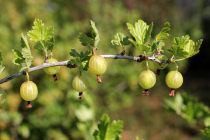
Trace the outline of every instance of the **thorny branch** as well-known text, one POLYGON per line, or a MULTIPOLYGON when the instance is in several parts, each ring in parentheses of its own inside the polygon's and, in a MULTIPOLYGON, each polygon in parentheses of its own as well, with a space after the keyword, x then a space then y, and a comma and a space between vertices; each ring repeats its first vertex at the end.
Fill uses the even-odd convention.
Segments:
MULTIPOLYGON (((67 61, 63 61, 54 63, 44 63, 41 65, 36 66, 28 69, 28 73, 39 70, 49 67, 60 66, 67 66, 69 68, 74 68, 77 66, 73 65, 70 65, 68 64, 69 60, 65 60, 67 61)), ((102 57, 112 59, 125 59, 132 60, 137 62, 141 62, 145 60, 145 57, 141 56, 133 57, 135 56, 131 56, 115 55, 101 55, 102 57)), ((26 73, 24 69, 23 71, 15 73, 4 78, 0 80, 0 84, 4 83, 17 77, 21 75, 25 75, 26 73)), ((170 61, 168 60, 159 60, 154 56, 153 57, 149 57, 146 59, 162 64, 170 63, 170 61)))

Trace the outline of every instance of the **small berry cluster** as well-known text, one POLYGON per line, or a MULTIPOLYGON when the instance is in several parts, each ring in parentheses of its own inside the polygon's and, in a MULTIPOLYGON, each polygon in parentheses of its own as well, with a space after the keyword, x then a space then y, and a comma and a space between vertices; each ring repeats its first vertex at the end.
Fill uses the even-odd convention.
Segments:
MULTIPOLYGON (((93 51, 93 54, 90 59, 89 62, 88 67, 89 65, 89 71, 95 75, 97 76, 97 82, 100 83, 102 82, 101 77, 105 72, 107 68, 107 64, 105 59, 102 56, 98 55, 95 54, 95 51, 93 51)), ((82 95, 85 90, 86 90, 86 86, 84 81, 82 80, 81 76, 77 76, 73 79, 72 86, 75 90, 79 92, 79 99, 82 99, 82 95)))
MULTIPOLYGON (((38 94, 38 90, 37 86, 34 82, 29 80, 29 76, 27 70, 26 73, 27 81, 23 83, 22 84, 20 88, 20 94, 23 100, 27 101, 27 103, 26 107, 28 108, 32 108, 31 101, 35 100, 37 98, 38 94)), ((57 80, 57 76, 56 75, 60 70, 60 66, 56 66, 54 67, 45 68, 44 70, 47 74, 52 75, 53 75, 54 79, 55 82, 57 80)), ((50 63, 54 63, 58 62, 57 60, 51 57, 50 59, 47 59, 47 62, 50 63)))

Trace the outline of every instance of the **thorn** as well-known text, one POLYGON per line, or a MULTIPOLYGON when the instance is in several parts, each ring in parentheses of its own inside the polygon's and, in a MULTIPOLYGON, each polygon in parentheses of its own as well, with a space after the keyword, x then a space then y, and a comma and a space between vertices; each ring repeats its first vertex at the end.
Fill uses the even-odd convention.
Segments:
POLYGON ((169 95, 171 97, 175 96, 175 89, 171 89, 171 93, 170 91, 169 95))
POLYGON ((149 96, 150 94, 148 89, 145 89, 142 94, 144 96, 149 96))
POLYGON ((97 82, 100 83, 102 82, 101 77, 100 75, 97 75, 97 82))
POLYGON ((28 101, 26 107, 27 108, 29 109, 32 108, 32 104, 31 106, 30 101, 28 101))
POLYGON ((157 76, 161 76, 160 75, 161 70, 159 69, 157 69, 156 74, 157 76))
POLYGON ((78 98, 81 100, 83 96, 83 92, 79 92, 79 94, 78 98))
POLYGON ((55 74, 53 75, 54 81, 54 82, 58 80, 57 75, 55 74))

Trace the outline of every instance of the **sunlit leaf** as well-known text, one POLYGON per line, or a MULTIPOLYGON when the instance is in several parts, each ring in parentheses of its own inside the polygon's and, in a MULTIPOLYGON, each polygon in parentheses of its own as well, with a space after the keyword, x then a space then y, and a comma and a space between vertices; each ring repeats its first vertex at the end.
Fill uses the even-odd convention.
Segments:
POLYGON ((170 50, 175 57, 178 58, 186 58, 188 54, 185 50, 184 51, 185 44, 186 46, 189 41, 190 38, 187 34, 186 36, 178 37, 176 37, 173 39, 172 46, 170 49, 170 50))
POLYGON ((31 29, 27 34, 29 36, 30 40, 32 40, 34 42, 39 44, 36 44, 36 48, 40 47, 40 49, 44 49, 52 51, 54 46, 54 28, 52 26, 46 27, 45 26, 41 19, 35 19, 34 24, 32 27, 32 31, 31 29))
POLYGON ((160 34, 159 32, 156 36, 156 40, 163 40, 168 39, 170 30, 170 23, 168 22, 167 21, 164 25, 164 26, 160 32, 160 34))
POLYGON ((51 39, 52 37, 53 39, 54 30, 52 26, 46 28, 43 22, 41 22, 43 21, 39 19, 35 19, 34 24, 32 27, 32 31, 31 29, 28 33, 28 35, 32 41, 36 42, 45 40, 46 41, 51 39))

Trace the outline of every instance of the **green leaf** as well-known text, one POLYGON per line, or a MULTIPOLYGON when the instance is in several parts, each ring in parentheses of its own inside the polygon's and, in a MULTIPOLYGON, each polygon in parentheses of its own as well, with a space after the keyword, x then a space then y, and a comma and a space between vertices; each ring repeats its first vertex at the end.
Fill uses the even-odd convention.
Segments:
POLYGON ((91 25, 90 32, 93 39, 94 37, 94 46, 95 48, 98 44, 100 40, 99 34, 97 29, 95 25, 95 21, 94 23, 91 19, 90 23, 90 27, 91 25))
POLYGON ((137 20, 139 21, 135 23, 135 26, 129 23, 127 23, 127 26, 129 30, 131 35, 135 38, 135 40, 131 39, 129 39, 130 42, 134 44, 137 48, 139 48, 140 51, 148 51, 150 49, 149 46, 145 45, 150 38, 151 37, 151 33, 153 28, 153 24, 148 25, 142 20, 137 20))
POLYGON ((32 31, 31 29, 27 34, 29 36, 30 40, 31 40, 36 43, 35 46, 35 48, 39 48, 39 46, 41 50, 42 49, 52 51, 54 46, 54 28, 52 26, 46 27, 45 26, 41 19, 35 19, 34 24, 32 27, 32 31))
POLYGON ((209 140, 210 138, 210 128, 205 128, 205 129, 200 131, 200 132, 202 139, 203 140, 209 140))
POLYGON ((18 50, 14 49, 12 50, 13 52, 15 57, 13 61, 14 64, 19 65, 24 62, 25 59, 23 57, 20 51, 18 50))
POLYGON ((164 25, 164 26, 160 32, 160 34, 159 32, 156 36, 156 40, 164 40, 168 39, 170 30, 170 23, 168 22, 167 21, 164 25))
POLYGON ((85 34, 84 33, 80 33, 79 38, 80 41, 83 46, 93 47, 94 45, 94 39, 90 37, 89 37, 85 34))
POLYGON ((87 46, 92 48, 93 47, 97 47, 98 44, 100 40, 99 34, 94 22, 92 21, 90 21, 90 28, 87 34, 83 33, 80 33, 79 38, 80 41, 83 46, 87 46))
POLYGON ((70 56, 74 57, 68 62, 68 63, 72 65, 77 65, 77 66, 81 72, 82 70, 87 71, 88 69, 88 63, 91 56, 91 55, 90 51, 80 52, 80 53, 75 50, 76 49, 71 49, 70 54, 69 52, 70 56))
POLYGON ((145 35, 144 42, 146 42, 151 38, 151 34, 153 29, 153 24, 152 22, 149 26, 145 35))
POLYGON ((121 136, 120 138, 120 133, 122 132, 122 128, 123 126, 122 121, 113 121, 109 126, 110 120, 110 119, 108 115, 106 114, 104 114, 101 118, 98 124, 98 130, 95 130, 93 134, 94 140, 120 140, 121 136))
POLYGON ((202 121, 200 122, 205 124, 204 125, 208 126, 210 124, 209 117, 210 113, 210 109, 205 105, 201 103, 199 103, 196 99, 191 96, 188 95, 184 92, 180 93, 182 94, 178 93, 177 93, 175 98, 171 99, 165 99, 164 101, 164 105, 166 108, 171 110, 175 112, 175 113, 183 118, 188 121, 189 124, 194 125, 195 125, 195 121, 196 122, 202 121))
POLYGON ((25 37, 22 33, 21 38, 21 48, 22 46, 21 53, 19 50, 15 49, 13 49, 13 51, 15 58, 14 57, 13 63, 17 65, 20 65, 21 69, 22 70, 23 70, 30 67, 32 63, 33 59, 31 52, 26 36, 25 37))
POLYGON ((184 102, 183 104, 184 100, 183 102, 183 98, 178 92, 173 100, 168 98, 169 99, 165 99, 164 101, 164 105, 167 109, 171 109, 177 113, 177 114, 181 114, 181 113, 183 109, 184 106, 185 108, 184 102))
POLYGON ((111 44, 114 46, 122 46, 120 47, 127 45, 131 44, 130 43, 128 36, 125 36, 125 35, 121 33, 117 33, 114 37, 114 38, 115 39, 111 40, 111 44))
POLYGON ((76 57, 80 57, 80 55, 75 49, 71 49, 71 50, 70 54, 69 52, 70 56, 76 57))
POLYGON ((117 137, 118 139, 118 137, 122 131, 123 125, 122 121, 118 121, 120 120, 116 121, 113 121, 111 125, 109 127, 107 131, 106 138, 106 140, 116 140, 117 137))
POLYGON ((43 21, 39 19, 35 19, 34 24, 32 27, 32 31, 31 29, 28 33, 28 35, 32 41, 36 42, 45 40, 46 41, 50 40, 52 37, 53 39, 54 29, 52 26, 47 27, 47 28, 45 27, 43 22, 41 22, 43 21))
POLYGON ((188 53, 187 58, 191 57, 197 54, 198 52, 199 54, 199 50, 203 40, 201 39, 195 42, 193 40, 189 40, 189 41, 184 47, 184 51, 188 53))
POLYGON ((98 130, 95 130, 93 134, 93 135, 95 139, 96 140, 105 140, 106 134, 110 120, 109 116, 106 114, 104 114, 101 118, 98 124, 98 130))
POLYGON ((178 37, 176 37, 173 39, 172 46, 170 49, 170 53, 171 51, 173 55, 177 58, 187 58, 188 54, 185 50, 184 51, 185 44, 186 46, 189 41, 190 38, 187 34, 186 36, 178 37))

